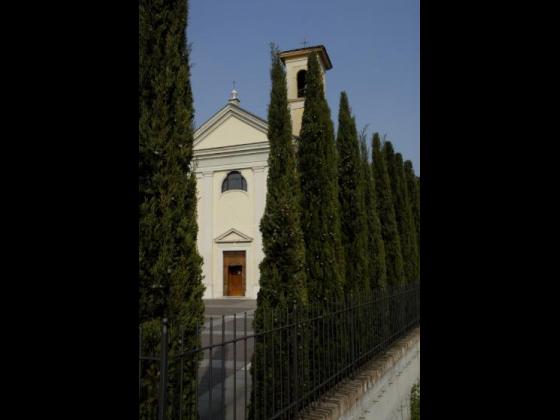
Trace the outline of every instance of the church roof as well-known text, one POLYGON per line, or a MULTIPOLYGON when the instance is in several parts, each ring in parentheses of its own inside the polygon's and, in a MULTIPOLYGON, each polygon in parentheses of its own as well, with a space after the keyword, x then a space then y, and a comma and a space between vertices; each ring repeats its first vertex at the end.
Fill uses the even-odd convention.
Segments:
MULTIPOLYGON (((226 122, 231 116, 250 127, 264 135, 264 141, 268 141, 267 137, 268 133, 268 122, 264 119, 243 108, 237 103, 230 101, 227 103, 194 131, 193 146, 197 149, 201 147, 202 141, 206 138, 220 126, 226 122)), ((257 141, 253 139, 253 141, 249 141, 249 143, 257 141)), ((294 142, 297 137, 293 136, 294 142)))
POLYGON ((234 103, 229 102, 221 108, 216 112, 202 124, 194 130, 194 137, 201 133, 205 127, 210 124, 220 116, 228 112, 228 110, 237 111, 247 115, 260 122, 264 124, 268 129, 268 124, 266 120, 259 116, 234 103))
POLYGON ((240 121, 263 135, 265 140, 268 132, 268 125, 267 121, 241 107, 235 103, 229 102, 219 110, 199 127, 194 132, 194 144, 195 148, 209 135, 220 126, 226 122, 229 118, 233 117, 237 120, 240 121))
POLYGON ((326 70, 332 69, 332 64, 326 49, 323 45, 318 45, 296 49, 284 51, 280 52, 280 58, 283 60, 288 57, 292 57, 309 53, 313 51, 318 52, 325 66, 326 70))

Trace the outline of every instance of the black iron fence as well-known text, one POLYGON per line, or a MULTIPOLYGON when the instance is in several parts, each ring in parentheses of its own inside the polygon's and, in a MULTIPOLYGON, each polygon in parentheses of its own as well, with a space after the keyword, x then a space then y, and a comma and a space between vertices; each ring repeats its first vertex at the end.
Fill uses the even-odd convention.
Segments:
POLYGON ((398 287, 392 287, 372 295, 348 296, 345 303, 267 311, 263 315, 257 330, 253 331, 253 314, 246 313, 207 319, 203 325, 196 325, 195 330, 200 337, 201 345, 195 348, 184 348, 186 327, 168 325, 164 319, 156 334, 145 331, 143 326, 140 333, 139 392, 142 420, 229 419, 294 419, 314 406, 320 398, 337 384, 352 376, 363 365, 419 324, 419 283, 398 287), (146 354, 157 346, 158 354, 146 354))

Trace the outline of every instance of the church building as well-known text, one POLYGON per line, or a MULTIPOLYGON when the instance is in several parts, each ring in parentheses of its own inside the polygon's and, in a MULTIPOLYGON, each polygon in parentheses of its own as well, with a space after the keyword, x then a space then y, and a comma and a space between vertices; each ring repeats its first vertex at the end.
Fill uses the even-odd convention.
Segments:
MULTIPOLYGON (((194 137, 194 165, 197 181, 198 207, 198 250, 204 261, 203 267, 204 283, 206 287, 204 298, 241 297, 256 299, 259 288, 259 265, 264 257, 261 234, 259 227, 265 208, 267 189, 267 170, 269 147, 267 136, 268 127, 267 121, 242 108, 237 92, 234 88, 227 103, 207 121, 195 130, 194 137)), ((294 140, 299 135, 305 100, 305 78, 309 53, 317 52, 324 83, 326 71, 333 67, 324 45, 280 52, 280 56, 286 68, 287 90, 294 140)))

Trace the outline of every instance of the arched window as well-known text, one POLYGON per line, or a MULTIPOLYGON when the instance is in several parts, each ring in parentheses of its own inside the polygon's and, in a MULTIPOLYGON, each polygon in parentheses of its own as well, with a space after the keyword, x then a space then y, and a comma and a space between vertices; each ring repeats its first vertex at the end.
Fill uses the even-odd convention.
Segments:
POLYGON ((222 187, 222 192, 230 190, 242 190, 247 191, 247 184, 245 179, 240 172, 236 171, 231 171, 227 176, 223 182, 222 187))
POLYGON ((306 74, 306 70, 300 70, 297 74, 297 93, 298 97, 305 97, 306 74))

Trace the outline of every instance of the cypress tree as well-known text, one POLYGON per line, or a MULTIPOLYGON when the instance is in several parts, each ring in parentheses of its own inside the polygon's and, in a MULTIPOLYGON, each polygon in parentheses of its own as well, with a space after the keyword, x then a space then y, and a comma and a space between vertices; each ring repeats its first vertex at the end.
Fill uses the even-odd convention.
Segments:
MULTIPOLYGON (((313 312, 325 314, 334 309, 336 305, 343 301, 344 257, 341 246, 336 152, 333 124, 330 117, 330 110, 325 97, 323 85, 316 54, 309 55, 306 79, 305 102, 297 156, 298 170, 300 178, 302 215, 301 222, 306 251, 305 258, 309 299, 313 306, 313 312)), ((334 365, 328 363, 328 356, 346 351, 349 341, 342 333, 341 321, 329 318, 329 325, 334 331, 333 338, 327 341, 322 334, 318 334, 313 340, 311 373, 314 384, 320 384, 328 378, 328 371, 321 367, 334 365)))
POLYGON ((340 96, 340 104, 338 120, 338 130, 336 142, 338 157, 338 176, 341 228, 341 240, 345 258, 345 280, 344 289, 345 293, 361 294, 370 290, 370 279, 367 253, 368 249, 368 223, 365 205, 365 181, 363 167, 360 155, 360 146, 355 121, 351 114, 346 92, 342 92, 340 96))
MULTIPOLYGON (((181 345, 189 349, 199 345, 199 338, 196 330, 197 324, 202 322, 204 307, 202 300, 203 289, 201 268, 202 260, 196 249, 197 228, 196 217, 196 181, 191 170, 194 113, 190 79, 189 55, 186 42, 187 0, 167 1, 141 0, 139 5, 140 19, 139 47, 139 222, 140 236, 139 259, 140 309, 139 317, 144 335, 144 354, 156 351, 162 317, 170 321, 170 356, 179 351, 181 345), (183 331, 185 339, 181 344, 179 336, 183 331)), ((176 417, 177 410, 181 407, 184 418, 195 418, 197 360, 185 360, 184 371, 183 393, 179 394, 179 365, 169 365, 168 416, 176 417)), ((145 367, 144 391, 141 397, 140 418, 153 418, 155 384, 157 380, 157 368, 153 365, 145 367)))
POLYGON ((378 132, 373 135, 372 150, 373 162, 372 166, 376 190, 376 202, 382 229, 381 230, 385 248, 387 275, 387 283, 390 285, 404 285, 404 272, 403 261, 399 233, 396 218, 392 192, 388 171, 388 166, 383 152, 381 148, 381 142, 378 132))
POLYGON ((271 81, 272 79, 271 97, 268 112, 268 136, 270 147, 268 163, 267 194, 265 211, 260 224, 265 257, 260 265, 260 284, 259 301, 267 301, 274 305, 281 301, 291 305, 305 305, 307 301, 306 279, 304 265, 305 251, 300 221, 300 191, 296 170, 295 147, 293 140, 289 108, 288 110, 286 76, 277 48, 273 46, 272 54, 271 81))
MULTIPOLYGON (((365 211, 367 219, 368 245, 368 271, 370 282, 371 293, 367 293, 376 301, 373 307, 373 328, 369 327, 370 323, 366 321, 364 324, 368 326, 366 333, 366 337, 372 337, 374 345, 380 344, 388 332, 387 327, 383 320, 386 319, 386 311, 383 311, 382 303, 379 299, 384 297, 386 292, 386 275, 385 248, 381 232, 381 224, 379 218, 376 204, 375 187, 371 166, 368 159, 367 140, 366 133, 363 131, 360 144, 361 148, 362 168, 363 178, 365 182, 365 211)), ((369 346, 371 346, 371 341, 369 341, 369 346)))
POLYGON ((305 105, 298 147, 298 168, 300 177, 302 218, 301 222, 306 250, 306 263, 309 298, 320 305, 341 301, 344 279, 344 258, 341 246, 341 240, 338 195, 337 162, 333 125, 330 116, 330 110, 325 97, 317 56, 313 53, 309 57, 306 79, 305 105))
POLYGON ((410 209, 404 181, 404 170, 401 155, 400 160, 395 153, 392 143, 388 141, 383 144, 383 151, 388 170, 391 187, 391 191, 394 202, 395 213, 399 233, 405 278, 405 282, 409 282, 416 278, 417 272, 417 251, 415 234, 413 226, 412 215, 410 209))
POLYGON ((415 175, 412 162, 409 160, 404 161, 404 167, 406 182, 410 199, 414 223, 415 227, 418 250, 420 250, 420 197, 419 178, 415 175))
POLYGON ((378 213, 377 203, 375 189, 375 182, 372 172, 372 168, 369 163, 366 140, 365 135, 361 142, 361 149, 363 172, 363 177, 365 181, 365 209, 367 217, 368 227, 368 257, 370 284, 372 291, 377 292, 383 292, 386 286, 387 278, 385 256, 385 247, 382 236, 381 229, 381 224, 378 213))
MULTIPOLYGON (((276 322, 288 311, 305 309, 307 304, 306 278, 304 265, 305 251, 300 221, 300 197, 298 180, 296 172, 295 150, 287 98, 286 75, 276 47, 272 46, 272 54, 271 79, 272 83, 268 113, 268 138, 270 146, 268 162, 267 194, 265 211, 260 223, 265 257, 260 265, 260 288, 257 299, 254 324, 255 333, 259 334, 277 326, 276 322)), ((269 407, 268 414, 272 414, 270 408, 275 395, 276 399, 274 406, 279 407, 288 400, 288 393, 294 390, 295 383, 287 383, 287 375, 272 381, 273 370, 277 372, 287 372, 288 363, 294 350, 288 340, 279 340, 281 332, 269 335, 266 341, 257 338, 251 369, 254 387, 251 395, 250 418, 264 418, 264 407, 269 407), (284 401, 279 401, 281 388, 284 392, 284 401)), ((300 378, 305 378, 305 374, 299 371, 300 378)))
MULTIPOLYGON (((416 227, 415 225, 413 209, 413 204, 415 200, 409 189, 406 177, 405 168, 402 155, 401 153, 395 153, 395 164, 401 192, 403 209, 403 218, 404 228, 407 232, 410 252, 410 264, 407 266, 410 271, 407 281, 412 282, 418 280, 419 276, 419 252, 416 227)), ((406 269, 406 260, 405 262, 405 271, 406 269)))

